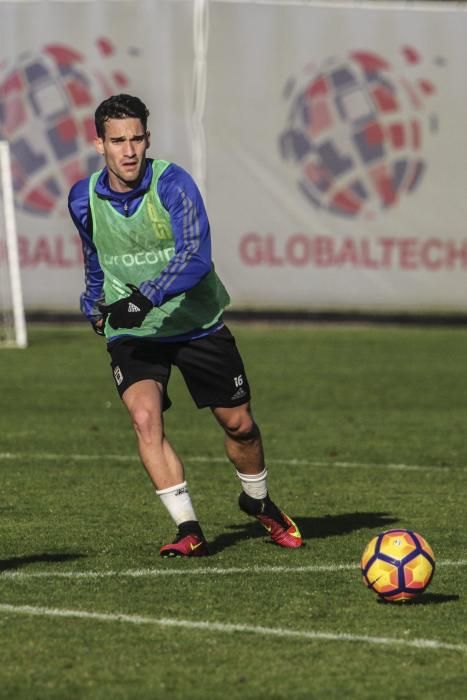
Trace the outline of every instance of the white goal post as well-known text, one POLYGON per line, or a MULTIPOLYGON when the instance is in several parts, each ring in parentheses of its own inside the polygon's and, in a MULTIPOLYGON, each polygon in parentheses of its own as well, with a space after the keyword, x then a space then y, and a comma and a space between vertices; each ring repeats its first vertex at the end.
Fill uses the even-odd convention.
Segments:
POLYGON ((0 347, 18 347, 23 348, 27 346, 27 334, 20 271, 12 175, 9 142, 0 140, 0 347))

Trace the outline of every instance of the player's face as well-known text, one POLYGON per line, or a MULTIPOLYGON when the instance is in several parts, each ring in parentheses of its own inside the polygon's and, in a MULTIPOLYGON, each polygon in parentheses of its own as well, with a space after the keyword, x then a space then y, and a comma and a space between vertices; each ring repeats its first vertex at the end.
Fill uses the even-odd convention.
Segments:
POLYGON ((150 142, 150 133, 144 129, 140 120, 136 118, 125 118, 121 119, 110 119, 105 122, 105 138, 96 138, 95 142, 96 150, 104 157, 109 173, 109 184, 113 190, 123 192, 133 189, 138 183, 145 169, 146 160, 145 154, 150 142))

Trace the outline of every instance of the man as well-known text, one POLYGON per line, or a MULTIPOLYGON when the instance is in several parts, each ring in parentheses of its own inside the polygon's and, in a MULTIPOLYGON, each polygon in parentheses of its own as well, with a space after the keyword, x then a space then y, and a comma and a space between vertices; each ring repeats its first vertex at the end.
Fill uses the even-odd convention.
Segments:
POLYGON ((69 209, 82 241, 85 270, 85 290, 81 297, 81 309, 99 335, 106 335, 116 387, 130 415, 136 434, 141 460, 158 494, 178 528, 175 540, 159 549, 161 556, 204 556, 210 552, 189 495, 182 462, 164 432, 163 413, 170 405, 167 388, 172 366, 178 367, 197 406, 209 407, 224 431, 226 453, 236 469, 242 486, 239 503, 242 510, 260 521, 277 544, 287 548, 298 548, 303 542, 298 528, 269 498, 261 435, 250 410, 250 391, 242 360, 233 337, 221 318, 229 297, 215 271, 211 258, 210 228, 202 198, 191 176, 176 164, 145 158, 151 135, 147 128, 148 110, 139 98, 122 94, 111 97, 100 104, 95 113, 96 149, 104 158, 105 168, 74 185, 69 194, 69 209))

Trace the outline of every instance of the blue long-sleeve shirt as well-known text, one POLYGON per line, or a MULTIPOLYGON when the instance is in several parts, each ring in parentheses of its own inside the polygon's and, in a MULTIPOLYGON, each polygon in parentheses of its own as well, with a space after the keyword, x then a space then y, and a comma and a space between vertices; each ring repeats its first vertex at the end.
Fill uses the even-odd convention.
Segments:
MULTIPOLYGON (((157 193, 162 204, 169 213, 175 241, 175 253, 166 266, 155 279, 147 280, 139 286, 140 291, 156 306, 162 305, 168 298, 187 291, 196 285, 212 269, 210 226, 202 197, 193 179, 187 171, 172 162, 160 176, 157 185, 157 193)), ((80 308, 89 321, 94 324, 102 315, 97 305, 103 302, 103 292, 104 276, 92 238, 89 202, 89 177, 77 182, 70 191, 68 202, 70 214, 80 236, 83 250, 85 277, 85 289, 80 298, 80 308)), ((98 196, 108 199, 114 208, 124 216, 131 216, 139 206, 144 195, 150 186, 152 177, 152 161, 148 158, 144 175, 138 187, 124 194, 110 189, 107 167, 103 169, 94 188, 98 196)))

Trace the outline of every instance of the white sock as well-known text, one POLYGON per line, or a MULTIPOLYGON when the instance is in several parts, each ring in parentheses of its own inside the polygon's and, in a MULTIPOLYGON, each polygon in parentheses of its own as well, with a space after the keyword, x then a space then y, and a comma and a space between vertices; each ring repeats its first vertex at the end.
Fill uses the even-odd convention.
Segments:
POLYGON ((267 467, 261 473, 252 475, 240 473, 237 469, 237 475, 241 482, 242 488, 245 493, 251 497, 257 499, 262 499, 266 497, 268 492, 267 485, 267 467))
POLYGON ((177 526, 186 521, 197 521, 187 486, 187 481, 162 490, 156 490, 156 493, 159 497, 177 526))

